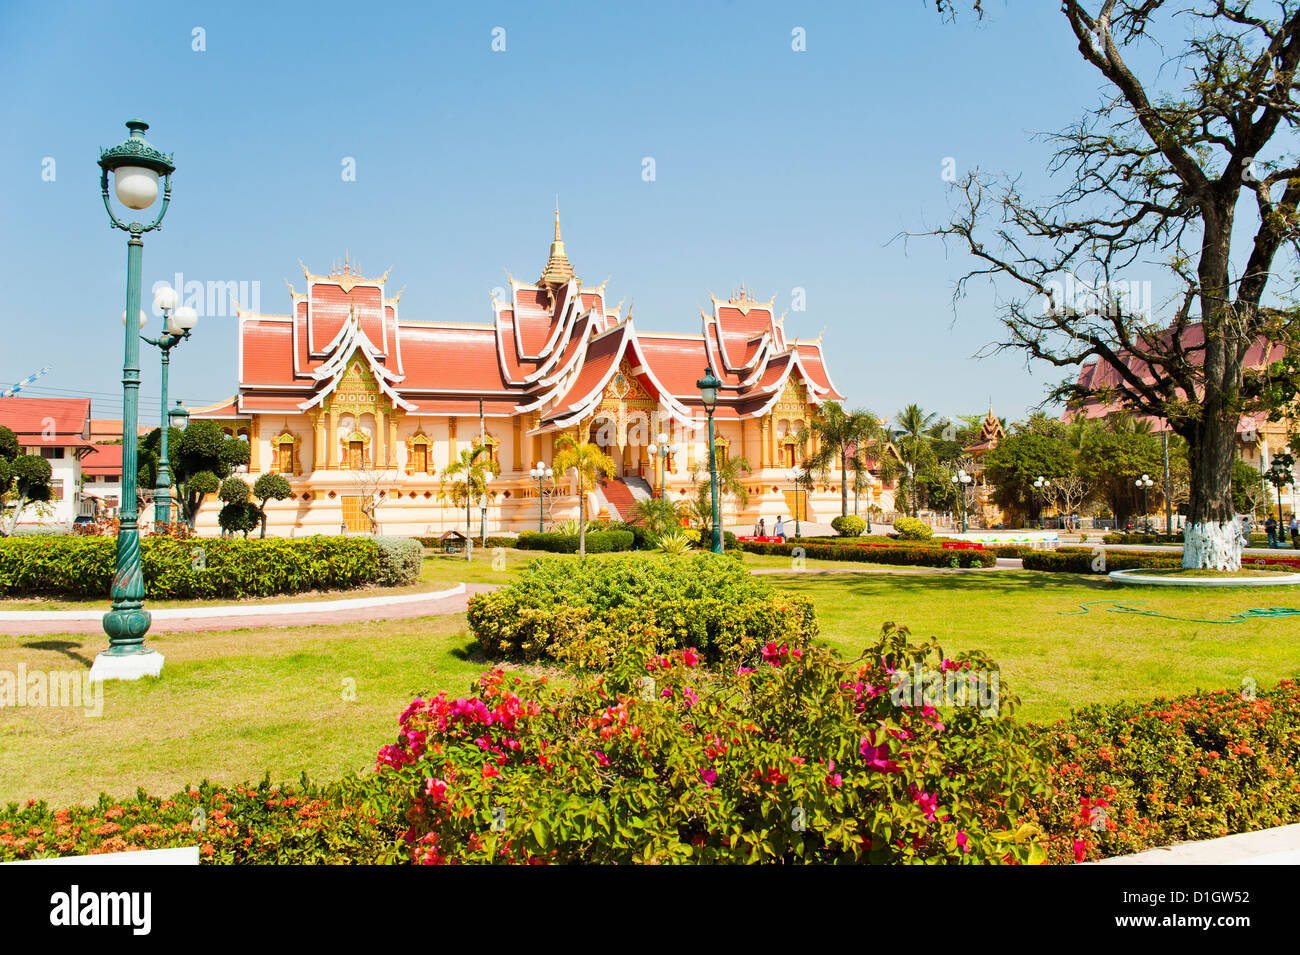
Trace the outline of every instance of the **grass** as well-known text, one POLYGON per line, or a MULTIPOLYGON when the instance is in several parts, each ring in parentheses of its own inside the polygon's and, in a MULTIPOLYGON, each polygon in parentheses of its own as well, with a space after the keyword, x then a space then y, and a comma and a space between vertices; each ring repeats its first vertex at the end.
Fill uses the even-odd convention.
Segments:
POLYGON ((816 603, 823 639, 843 653, 856 656, 888 620, 909 627, 916 637, 936 639, 949 654, 966 649, 984 649, 999 663, 1003 685, 1022 698, 1021 718, 1050 721, 1089 703, 1172 695, 1203 688, 1240 687, 1247 677, 1262 685, 1300 673, 1296 634, 1300 631, 1300 617, 1252 617, 1233 622, 1232 614, 1263 606, 1300 608, 1300 587, 1278 587, 1264 594, 1221 589, 1183 590, 1115 584, 1079 575, 1002 570, 992 574, 819 576, 815 575, 773 575, 771 583, 811 596, 816 603), (1081 605, 1093 601, 1108 601, 1085 609, 1081 605))
MULTIPOLYGON (((488 663, 478 655, 462 614, 346 625, 152 635, 149 643, 167 656, 162 679, 104 685, 102 716, 87 716, 80 708, 0 708, 0 802, 31 797, 63 803, 91 800, 102 790, 125 796, 140 786, 167 795, 204 777, 223 782, 257 778, 294 779, 303 771, 320 780, 371 767, 377 747, 394 739, 397 715, 413 695, 444 690, 459 694, 488 663)), ((1022 697, 1021 718, 1055 719, 1086 703, 1176 694, 1202 688, 1239 687, 1248 676, 1263 686, 1297 673, 1296 618, 1254 617, 1233 624, 1231 615, 1257 605, 1300 607, 1300 587, 1277 588, 1264 595, 1237 591, 1123 587, 1083 576, 1017 571, 772 575, 766 578, 776 586, 808 594, 816 601, 824 641, 853 657, 891 620, 910 627, 916 637, 936 638, 949 653, 968 648, 986 649, 1000 664, 1003 686, 1022 697)), ((104 644, 103 636, 0 637, 0 671, 83 671, 104 644)), ((535 553, 508 550, 474 559, 434 556, 426 559, 421 584, 507 583, 535 553)), ((789 559, 746 556, 747 567, 789 570, 789 559)), ((838 571, 849 568, 844 562, 821 562, 838 571)))

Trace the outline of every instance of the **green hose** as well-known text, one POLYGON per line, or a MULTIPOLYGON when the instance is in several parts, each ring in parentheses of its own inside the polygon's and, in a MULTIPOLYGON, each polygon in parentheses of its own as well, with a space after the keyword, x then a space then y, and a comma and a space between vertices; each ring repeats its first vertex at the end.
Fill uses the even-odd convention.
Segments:
POLYGON ((1300 609, 1285 607, 1252 608, 1236 613, 1230 614, 1228 619, 1215 619, 1180 617, 1149 610, 1137 609, 1145 605, 1145 602, 1134 603, 1116 600, 1095 600, 1082 603, 1079 610, 1058 611, 1058 615, 1080 615, 1092 612, 1090 608, 1095 605, 1110 604, 1105 609, 1109 612, 1126 613, 1171 620, 1217 624, 1236 624, 1259 618, 1283 618, 1293 616, 1300 616, 1300 609))

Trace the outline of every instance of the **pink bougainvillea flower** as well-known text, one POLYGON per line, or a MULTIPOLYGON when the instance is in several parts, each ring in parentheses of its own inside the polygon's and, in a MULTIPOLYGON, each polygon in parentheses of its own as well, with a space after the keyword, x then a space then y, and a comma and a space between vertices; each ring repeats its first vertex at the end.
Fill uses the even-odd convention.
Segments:
POLYGON ((688 667, 694 667, 698 665, 700 658, 698 653, 695 648, 686 648, 680 652, 680 658, 683 664, 688 667))
POLYGON ((1075 840, 1073 847, 1073 854, 1076 863, 1082 863, 1086 857, 1086 843, 1082 840, 1075 840))
POLYGON ((969 838, 965 832, 959 830, 956 837, 956 843, 963 853, 966 854, 972 851, 972 847, 969 844, 969 838))
POLYGON ((716 782, 718 775, 715 769, 711 768, 699 771, 706 788, 712 788, 716 782))
POLYGON ((876 746, 876 732, 872 730, 863 736, 860 743, 860 752, 866 762, 867 768, 878 772, 889 773, 897 773, 901 772, 899 765, 888 758, 888 750, 886 746, 876 746))
POLYGON ((683 694, 686 700, 687 707, 691 707, 698 703, 698 697, 693 688, 688 686, 684 688, 683 694))

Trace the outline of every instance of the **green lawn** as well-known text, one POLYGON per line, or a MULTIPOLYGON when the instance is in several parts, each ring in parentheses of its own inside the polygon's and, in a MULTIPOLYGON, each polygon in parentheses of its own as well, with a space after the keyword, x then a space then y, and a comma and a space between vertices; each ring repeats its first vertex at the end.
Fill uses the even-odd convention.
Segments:
POLYGON ((1000 664, 1003 684, 1023 699, 1022 718, 1051 720, 1087 703, 1181 693, 1201 688, 1239 687, 1247 677, 1262 685, 1300 674, 1300 616, 1247 619, 1240 623, 1208 623, 1254 607, 1290 607, 1300 611, 1300 587, 1187 589, 1119 585, 1075 575, 1016 571, 936 576, 911 575, 774 575, 768 579, 774 584, 814 597, 824 640, 847 654, 856 655, 887 620, 908 626, 916 637, 935 638, 947 652, 983 648, 1000 664), (1104 604, 1079 614, 1081 604, 1090 601, 1118 601, 1135 608, 1194 620, 1178 620, 1109 611, 1104 604))
MULTIPOLYGON (((58 708, 0 708, 0 802, 34 796, 59 803, 92 799, 101 789, 121 796, 139 787, 168 794, 205 776, 223 782, 261 777, 292 779, 304 770, 321 780, 371 766, 378 746, 393 740, 398 713, 415 693, 443 690, 461 692, 486 663, 473 653, 463 614, 352 625, 154 635, 149 642, 167 657, 163 679, 105 684, 102 716, 58 708)), ((1200 687, 1238 687, 1247 676, 1263 686, 1300 671, 1300 618, 1254 618, 1238 624, 1217 624, 1108 612, 1104 605, 1076 614, 1086 600, 1115 600, 1180 617, 1219 620, 1252 607, 1300 606, 1300 587, 1259 590, 1178 590, 1111 585, 1095 579, 1018 571, 778 575, 766 578, 774 584, 812 595, 826 642, 855 656, 888 619, 909 626, 915 635, 938 638, 949 653, 966 647, 988 650, 1001 665, 1003 684, 1024 700, 1023 718, 1053 719, 1084 703, 1185 692, 1200 687)), ((0 637, 0 670, 82 670, 106 642, 102 636, 0 637)), ((507 581, 532 554, 506 550, 504 566, 434 556, 425 561, 422 585, 507 581)), ((748 556, 747 566, 788 569, 787 559, 748 556)))

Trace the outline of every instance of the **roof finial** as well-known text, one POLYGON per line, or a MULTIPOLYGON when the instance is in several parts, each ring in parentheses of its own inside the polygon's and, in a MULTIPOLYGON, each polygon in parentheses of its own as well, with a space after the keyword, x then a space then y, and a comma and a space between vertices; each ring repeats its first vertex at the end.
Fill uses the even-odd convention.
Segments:
POLYGON ((561 235, 558 202, 558 195, 557 193, 555 203, 555 218, 554 241, 561 241, 561 235))
POLYGON ((538 284, 543 285, 560 285, 575 277, 574 271, 567 258, 563 241, 561 237, 557 194, 556 199, 554 240, 551 245, 549 257, 538 284))

